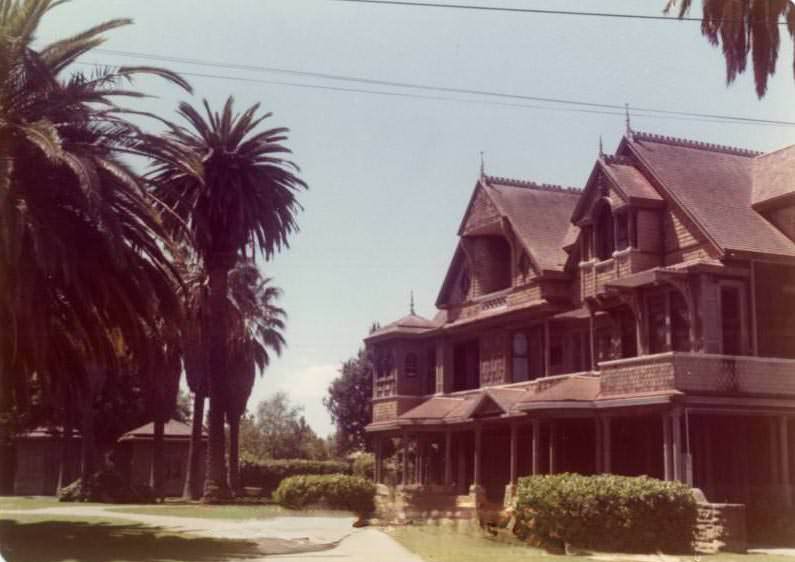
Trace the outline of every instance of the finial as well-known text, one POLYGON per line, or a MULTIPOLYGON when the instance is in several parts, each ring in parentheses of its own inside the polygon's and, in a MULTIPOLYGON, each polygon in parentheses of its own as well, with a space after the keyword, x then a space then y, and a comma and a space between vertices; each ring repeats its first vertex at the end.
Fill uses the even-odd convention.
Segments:
POLYGON ((413 290, 411 290, 410 295, 410 313, 411 315, 415 315, 415 311, 414 298, 413 290))
POLYGON ((599 140, 599 150, 598 154, 599 158, 600 158, 604 157, 603 142, 602 136, 600 133, 599 140))
POLYGON ((632 137, 632 131, 630 121, 630 114, 629 103, 625 103, 625 122, 626 130, 625 132, 627 137, 631 139, 632 137))
POLYGON ((481 162, 480 165, 480 175, 481 179, 485 177, 485 166, 484 155, 484 151, 480 151, 481 162))

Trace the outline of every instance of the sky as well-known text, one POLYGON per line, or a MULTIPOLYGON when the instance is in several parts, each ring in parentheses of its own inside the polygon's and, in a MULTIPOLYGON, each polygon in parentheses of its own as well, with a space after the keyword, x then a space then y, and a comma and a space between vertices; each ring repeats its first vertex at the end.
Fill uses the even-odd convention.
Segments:
MULTIPOLYGON (((135 85, 155 96, 138 106, 171 119, 180 100, 219 106, 232 94, 240 110, 258 102, 273 115, 269 125, 290 127, 288 144, 310 190, 301 195, 300 232, 292 237, 289 248, 260 267, 285 292, 281 304, 288 311, 287 348, 257 381, 248 410, 276 391, 285 391, 304 408, 307 421, 322 436, 334 430, 321 400, 342 362, 356 353, 372 322, 388 323, 408 313, 411 290, 419 313, 432 318, 436 296, 456 244, 456 232, 483 161, 488 174, 580 187, 585 182, 597 156, 600 136, 608 153, 614 151, 626 127, 623 111, 610 110, 605 114, 570 111, 573 106, 346 82, 236 66, 262 67, 605 104, 630 105, 632 129, 768 151, 795 143, 795 127, 716 123, 684 118, 633 115, 632 107, 795 121, 791 40, 783 38, 778 70, 764 99, 758 101, 749 72, 727 88, 722 54, 700 35, 698 22, 615 19, 348 3, 329 0, 175 0, 162 2, 134 0, 73 0, 47 14, 38 34, 43 44, 113 18, 132 18, 135 24, 109 33, 101 51, 84 56, 79 70, 90 70, 90 64, 117 65, 156 64, 184 73, 195 89, 193 96, 155 80, 143 79, 135 85), (166 62, 141 59, 140 54, 171 58, 166 62)), ((660 15, 666 0, 455 0, 462 4, 660 15)), ((699 16, 700 2, 695 2, 693 15, 699 16)))

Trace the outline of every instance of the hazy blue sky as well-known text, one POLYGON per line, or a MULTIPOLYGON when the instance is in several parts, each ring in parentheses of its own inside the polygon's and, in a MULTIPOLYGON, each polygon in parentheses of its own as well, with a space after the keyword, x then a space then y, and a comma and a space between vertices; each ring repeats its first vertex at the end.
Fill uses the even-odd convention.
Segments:
MULTIPOLYGON (((322 435, 333 429, 320 400, 342 361, 355 353, 373 320, 385 323, 408 313, 409 291, 414 289, 418 312, 432 317, 437 292, 455 245, 457 227, 477 177, 480 151, 485 151, 487 173, 574 186, 583 185, 596 157, 600 134, 608 151, 614 150, 624 129, 624 115, 605 115, 480 103, 481 97, 447 93, 435 100, 325 90, 232 80, 236 78, 353 87, 361 86, 279 74, 172 63, 162 64, 180 72, 221 75, 228 78, 186 76, 195 87, 194 102, 205 97, 218 106, 232 93, 241 107, 258 101, 275 114, 270 124, 291 127, 289 144, 311 190, 300 198, 305 210, 299 217, 301 229, 289 249, 263 268, 285 291, 283 304, 289 312, 288 349, 258 381, 250 406, 276 390, 286 390, 302 405, 312 426, 322 435)), ((642 21, 349 4, 322 0, 167 0, 76 0, 53 11, 40 31, 45 42, 114 17, 133 17, 135 25, 111 33, 104 48, 223 63, 265 66, 407 82, 684 111, 793 120, 792 42, 785 38, 778 72, 762 102, 756 99, 750 74, 726 89, 722 54, 700 36, 698 23, 642 21)), ((707 123, 685 120, 633 117, 632 126, 639 130, 767 150, 795 142, 795 128, 707 123)), ((478 0, 477 4, 659 15, 665 0, 478 0)), ((146 107, 168 117, 185 93, 148 81, 141 86, 160 97, 146 102, 146 107)), ((85 57, 86 61, 115 65, 148 63, 134 58, 103 53, 85 57)), ((364 87, 393 92, 398 88, 364 87)))

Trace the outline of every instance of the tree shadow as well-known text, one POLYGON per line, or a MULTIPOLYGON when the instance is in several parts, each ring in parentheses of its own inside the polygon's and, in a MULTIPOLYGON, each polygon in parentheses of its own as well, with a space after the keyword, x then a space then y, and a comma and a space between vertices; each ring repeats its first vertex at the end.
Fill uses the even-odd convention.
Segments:
POLYGON ((188 562, 216 562, 257 558, 271 554, 281 554, 326 549, 335 545, 315 545, 280 539, 245 540, 221 539, 197 536, 139 524, 123 524, 77 521, 62 521, 24 522, 0 519, 0 554, 8 562, 107 562, 112 561, 135 562, 175 561, 188 562))

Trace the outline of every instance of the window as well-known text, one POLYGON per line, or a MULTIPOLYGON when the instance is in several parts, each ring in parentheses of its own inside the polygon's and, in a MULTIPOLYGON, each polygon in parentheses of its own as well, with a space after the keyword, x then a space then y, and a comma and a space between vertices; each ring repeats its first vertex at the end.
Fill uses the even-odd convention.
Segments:
POLYGON ((615 248, 614 237, 613 215, 609 203, 603 201, 598 203, 594 213, 594 242, 595 246, 594 251, 595 257, 602 261, 611 258, 615 248))
POLYGON ((720 290, 721 321, 722 329, 722 353, 726 355, 741 355, 743 352, 742 337, 742 299, 739 287, 729 286, 722 286, 720 290))
POLYGON ((470 272, 468 267, 464 267, 461 273, 459 280, 459 288, 465 301, 468 296, 471 286, 471 281, 470 272))
POLYGON ((479 387, 480 373, 479 344, 478 340, 471 340, 454 345, 453 356, 453 368, 454 372, 453 383, 454 391, 473 389, 479 387))
POLYGON ((629 247, 629 221, 627 212, 622 212, 624 213, 617 214, 615 218, 616 222, 616 240, 615 245, 617 250, 623 250, 629 247))
POLYGON ((528 378, 531 380, 545 376, 544 351, 544 330, 542 326, 537 326, 528 331, 528 378))
POLYGON ((690 351, 690 323, 687 303, 683 295, 678 291, 670 291, 671 335, 672 350, 677 351, 690 351))
POLYGON ((525 333, 515 333, 512 339, 512 382, 529 381, 528 339, 525 333))
POLYGON ((406 376, 413 377, 417 375, 418 371, 418 359, 416 353, 407 353, 405 360, 405 366, 404 368, 406 376))
POLYGON ((520 274, 523 278, 527 278, 530 272, 530 261, 529 257, 527 253, 523 251, 520 256, 518 263, 518 269, 520 274))
POLYGON ((621 348, 621 358, 637 357, 637 345, 636 324, 635 317, 631 310, 625 307, 619 310, 618 317, 620 330, 621 348))

